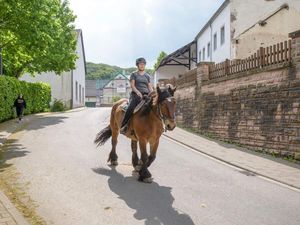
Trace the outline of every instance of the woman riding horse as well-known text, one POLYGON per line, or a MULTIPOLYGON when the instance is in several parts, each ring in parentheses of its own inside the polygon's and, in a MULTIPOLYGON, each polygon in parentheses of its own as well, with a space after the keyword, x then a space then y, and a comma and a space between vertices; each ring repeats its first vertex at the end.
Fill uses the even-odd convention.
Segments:
MULTIPOLYGON (((150 93, 150 101, 146 104, 137 112, 133 115, 131 120, 128 122, 126 136, 131 139, 132 159, 132 163, 135 170, 139 172, 139 181, 148 182, 152 182, 151 175, 148 168, 155 159, 160 137, 165 130, 172 130, 176 127, 175 116, 175 108, 176 104, 174 96, 175 89, 171 84, 161 89, 158 85, 155 92, 150 93), (140 148, 141 160, 138 159, 137 150, 137 146, 138 142, 140 148), (148 142, 150 145, 150 154, 148 157, 147 148, 148 142), (140 166, 138 162, 142 161, 140 166)), ((117 161, 118 157, 116 151, 117 140, 124 116, 123 106, 128 102, 126 99, 121 99, 113 105, 109 125, 98 133, 94 142, 99 145, 103 145, 112 136, 112 149, 109 155, 108 161, 113 165, 118 165, 117 161)), ((134 83, 136 87, 136 82, 134 82, 134 83)))
POLYGON ((130 101, 123 120, 120 133, 125 134, 126 132, 128 127, 128 123, 135 108, 138 105, 145 95, 148 96, 149 93, 153 91, 150 81, 150 75, 147 73, 145 71, 146 60, 143 58, 139 58, 136 60, 136 64, 138 71, 132 73, 130 77, 130 83, 132 90, 130 98, 130 101))

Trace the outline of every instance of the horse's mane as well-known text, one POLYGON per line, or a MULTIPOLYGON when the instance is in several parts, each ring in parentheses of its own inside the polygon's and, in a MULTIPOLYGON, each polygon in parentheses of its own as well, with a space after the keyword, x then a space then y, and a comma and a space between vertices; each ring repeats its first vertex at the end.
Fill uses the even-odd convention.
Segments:
POLYGON ((150 96, 150 101, 149 99, 141 109, 141 116, 147 116, 151 112, 152 108, 167 98, 172 96, 170 92, 168 87, 162 87, 164 88, 160 88, 159 94, 157 90, 153 91, 151 95, 150 96))

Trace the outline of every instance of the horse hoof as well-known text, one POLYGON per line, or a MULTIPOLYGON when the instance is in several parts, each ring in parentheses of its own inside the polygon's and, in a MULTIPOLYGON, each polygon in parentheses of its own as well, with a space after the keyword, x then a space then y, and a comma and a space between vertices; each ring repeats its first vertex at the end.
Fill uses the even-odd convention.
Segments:
POLYGON ((151 177, 149 178, 144 178, 143 181, 145 183, 152 183, 153 182, 153 178, 151 177))
POLYGON ((111 165, 113 166, 117 166, 118 164, 118 162, 116 161, 111 161, 111 165))

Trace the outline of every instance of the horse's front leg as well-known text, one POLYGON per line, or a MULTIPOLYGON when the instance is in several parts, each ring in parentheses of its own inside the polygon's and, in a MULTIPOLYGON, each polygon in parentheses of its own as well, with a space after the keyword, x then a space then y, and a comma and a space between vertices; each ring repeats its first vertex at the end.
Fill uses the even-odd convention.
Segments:
POLYGON ((133 140, 131 140, 132 157, 132 164, 134 168, 134 169, 136 172, 140 171, 141 167, 141 165, 139 163, 139 159, 137 153, 137 141, 133 140))
POLYGON ((148 160, 148 156, 146 146, 147 148, 147 141, 142 139, 143 140, 139 140, 139 144, 141 155, 142 166, 140 171, 139 172, 139 181, 148 182, 152 182, 151 175, 147 168, 148 160))
POLYGON ((159 139, 152 141, 150 141, 150 154, 148 158, 147 164, 147 168, 148 167, 152 164, 156 157, 156 153, 158 148, 159 143, 159 139))

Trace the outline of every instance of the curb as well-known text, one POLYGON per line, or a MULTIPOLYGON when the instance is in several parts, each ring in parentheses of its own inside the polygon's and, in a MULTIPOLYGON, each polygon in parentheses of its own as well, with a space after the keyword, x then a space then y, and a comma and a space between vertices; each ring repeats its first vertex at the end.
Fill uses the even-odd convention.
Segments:
POLYGON ((29 225, 29 223, 27 221, 16 208, 7 197, 0 189, 0 201, 8 212, 13 219, 16 223, 16 224, 21 225, 29 225))
POLYGON ((203 151, 199 149, 189 145, 183 142, 169 136, 165 134, 163 134, 164 136, 165 137, 183 145, 194 150, 203 154, 210 157, 234 167, 250 172, 254 174, 268 179, 288 186, 298 190, 299 191, 300 191, 300 187, 297 186, 274 178, 258 172, 254 170, 251 170, 242 166, 238 165, 234 163, 230 162, 218 157, 203 151))

